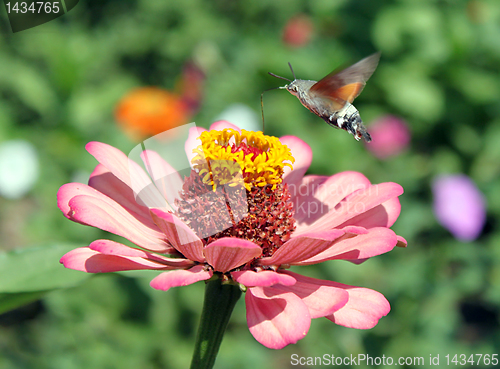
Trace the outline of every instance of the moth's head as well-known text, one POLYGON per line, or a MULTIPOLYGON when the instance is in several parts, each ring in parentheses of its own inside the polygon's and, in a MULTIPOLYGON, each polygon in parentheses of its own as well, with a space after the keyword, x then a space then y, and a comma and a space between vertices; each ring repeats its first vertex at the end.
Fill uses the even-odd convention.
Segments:
POLYGON ((277 88, 282 89, 286 89, 291 93, 296 96, 298 95, 299 86, 297 84, 297 80, 295 76, 295 74, 292 67, 290 63, 288 63, 293 75, 294 79, 293 81, 287 78, 280 76, 277 75, 273 73, 269 72, 268 73, 274 77, 285 80, 290 82, 290 84, 280 87, 277 88))
POLYGON ((289 84, 284 86, 292 95, 297 96, 298 96, 299 86, 298 82, 296 79, 289 84))

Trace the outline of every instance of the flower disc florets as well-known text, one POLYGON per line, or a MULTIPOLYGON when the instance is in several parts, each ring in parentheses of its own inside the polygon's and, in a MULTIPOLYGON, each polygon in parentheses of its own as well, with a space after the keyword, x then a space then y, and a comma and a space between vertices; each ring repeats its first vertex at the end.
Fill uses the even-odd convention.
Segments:
POLYGON ((291 234, 295 228, 295 222, 293 218, 293 204, 289 201, 290 195, 287 185, 282 183, 283 169, 295 161, 288 147, 280 143, 278 138, 263 135, 262 132, 248 132, 244 130, 240 133, 232 128, 223 130, 203 132, 200 136, 202 145, 192 151, 197 154, 192 161, 194 169, 184 182, 180 197, 176 202, 177 210, 176 215, 198 234, 207 244, 224 237, 235 237, 252 241, 262 247, 262 256, 270 256, 285 242, 290 239, 291 234))
POLYGON ((282 182, 283 169, 286 165, 292 169, 291 163, 295 161, 289 148, 281 143, 278 138, 265 135, 261 132, 252 132, 244 130, 240 133, 233 129, 225 129, 221 131, 207 131, 200 134, 201 146, 193 150, 196 155, 192 160, 194 169, 203 179, 204 183, 212 185, 214 190, 219 185, 236 183, 240 180, 236 174, 241 171, 245 187, 248 191, 253 187, 263 187, 270 183, 273 189, 282 182))

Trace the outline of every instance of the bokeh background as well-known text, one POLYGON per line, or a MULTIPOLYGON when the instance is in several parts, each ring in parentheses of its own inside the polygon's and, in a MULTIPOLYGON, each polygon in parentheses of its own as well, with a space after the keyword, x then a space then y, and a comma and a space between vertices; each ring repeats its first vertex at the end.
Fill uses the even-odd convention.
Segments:
MULTIPOLYGON (((277 352, 257 344, 246 327, 244 303, 238 301, 216 363, 216 368, 291 368, 290 355, 308 356, 365 354, 375 357, 424 357, 428 366, 429 357, 439 355, 443 366, 446 354, 500 354, 500 228, 500 3, 496 0, 413 0, 213 1, 83 0, 61 19, 12 35, 4 7, 0 14, 0 368, 72 369, 87 368, 184 368, 189 365, 203 298, 203 283, 161 292, 148 287, 154 273, 124 273, 93 276, 64 269, 57 261, 68 250, 111 235, 66 220, 56 206, 56 192, 62 184, 72 181, 85 182, 97 162, 83 149, 86 143, 97 139, 129 152, 142 138, 175 125, 193 121, 206 128, 221 116, 250 129, 261 130, 260 92, 286 83, 267 75, 267 71, 291 78, 287 62, 291 62, 298 78, 318 80, 336 67, 346 66, 378 50, 383 54, 378 68, 355 104, 367 126, 384 144, 378 151, 331 127, 305 109, 287 91, 277 90, 264 93, 265 133, 273 136, 296 135, 311 145, 314 157, 309 173, 330 175, 343 170, 361 171, 374 183, 393 181, 404 186, 401 214, 393 229, 408 240, 407 249, 397 249, 359 265, 337 260, 301 269, 308 275, 379 290, 389 299, 393 310, 368 332, 336 326, 325 319, 314 320, 306 338, 277 352), (436 179, 449 174, 466 176, 472 189, 438 202, 442 192, 434 191, 436 179), (155 113, 144 121, 142 109, 155 113)), ((492 367, 467 363, 461 367, 492 367)))

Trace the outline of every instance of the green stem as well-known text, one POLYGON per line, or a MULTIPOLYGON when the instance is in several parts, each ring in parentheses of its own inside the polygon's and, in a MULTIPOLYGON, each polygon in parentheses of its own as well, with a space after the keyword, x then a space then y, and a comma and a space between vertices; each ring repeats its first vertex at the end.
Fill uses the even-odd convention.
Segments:
POLYGON ((241 295, 241 291, 238 285, 230 284, 222 284, 222 280, 218 278, 207 282, 205 290, 205 299, 194 352, 191 364, 191 369, 209 369, 213 367, 226 328, 235 305, 241 295))

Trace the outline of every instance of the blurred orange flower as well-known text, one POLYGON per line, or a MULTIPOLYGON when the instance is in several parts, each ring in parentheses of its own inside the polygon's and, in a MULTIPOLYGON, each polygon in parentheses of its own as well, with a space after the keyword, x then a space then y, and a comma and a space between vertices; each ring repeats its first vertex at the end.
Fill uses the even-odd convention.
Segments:
POLYGON ((152 136, 173 128, 187 123, 191 115, 188 105, 180 96, 166 90, 155 87, 142 87, 133 90, 126 94, 118 103, 115 112, 115 117, 118 122, 126 133, 135 138, 141 138, 147 136, 152 136))

